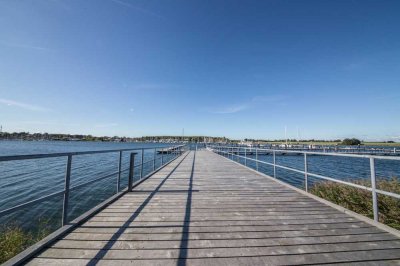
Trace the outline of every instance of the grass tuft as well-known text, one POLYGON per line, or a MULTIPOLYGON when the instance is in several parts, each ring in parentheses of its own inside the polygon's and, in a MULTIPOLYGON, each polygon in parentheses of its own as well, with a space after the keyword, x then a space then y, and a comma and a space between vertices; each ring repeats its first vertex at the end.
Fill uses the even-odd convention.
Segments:
MULTIPOLYGON (((311 187, 310 192, 315 195, 329 201, 355 212, 370 218, 373 219, 372 192, 333 182, 318 182, 311 187)), ((392 197, 378 194, 379 221, 400 231, 400 200, 392 197)), ((400 180, 396 178, 393 178, 389 180, 381 180, 377 181, 377 188, 387 191, 400 194, 400 180)), ((371 182, 364 180, 357 180, 352 182, 354 183, 369 187, 371 186, 371 182)))
POLYGON ((34 232, 29 231, 22 229, 22 227, 16 225, 12 225, 5 227, 0 228, 0 264, 5 262, 21 252, 30 246, 39 241, 49 234, 50 230, 47 222, 39 221, 39 228, 34 232))

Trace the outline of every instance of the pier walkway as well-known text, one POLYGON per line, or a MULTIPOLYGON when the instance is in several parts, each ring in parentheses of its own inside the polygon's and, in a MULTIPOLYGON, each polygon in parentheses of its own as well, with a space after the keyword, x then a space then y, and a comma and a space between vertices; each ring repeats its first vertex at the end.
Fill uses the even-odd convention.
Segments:
POLYGON ((135 188, 132 193, 127 193, 68 234, 58 240, 30 261, 29 265, 215 265, 242 265, 341 264, 400 264, 400 239, 393 235, 326 205, 256 172, 209 151, 187 152, 135 188))

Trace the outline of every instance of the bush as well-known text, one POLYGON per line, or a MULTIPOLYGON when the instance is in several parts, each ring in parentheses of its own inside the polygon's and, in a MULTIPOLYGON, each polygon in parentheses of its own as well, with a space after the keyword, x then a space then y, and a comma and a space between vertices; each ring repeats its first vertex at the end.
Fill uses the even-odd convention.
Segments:
POLYGON ((344 145, 361 145, 361 141, 355 138, 349 139, 347 138, 343 140, 341 144, 344 145))
MULTIPOLYGON (((333 182, 320 182, 313 185, 310 190, 311 193, 319 197, 327 200, 350 210, 373 219, 372 192, 333 182)), ((396 229, 400 229, 400 200, 387 196, 378 194, 379 221, 396 229)), ((394 178, 390 180, 383 180, 377 181, 377 188, 395 193, 400 194, 400 180, 394 178)), ((358 180, 353 182, 365 186, 370 187, 370 182, 363 180, 358 180)))

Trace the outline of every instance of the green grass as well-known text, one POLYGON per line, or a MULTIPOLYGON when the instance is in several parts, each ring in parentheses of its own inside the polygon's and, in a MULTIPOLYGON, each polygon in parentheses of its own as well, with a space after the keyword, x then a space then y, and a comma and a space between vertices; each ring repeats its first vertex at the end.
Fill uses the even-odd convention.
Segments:
POLYGON ((16 225, 9 226, 0 228, 0 264, 5 262, 35 243, 39 241, 49 234, 50 230, 47 223, 40 222, 38 231, 33 232, 27 231, 16 225))
MULTIPOLYGON (((373 219, 372 193, 368 191, 348 186, 333 182, 320 182, 311 187, 310 192, 315 195, 353 211, 373 219)), ((400 231, 400 200, 392 197, 382 195, 378 195, 379 221, 400 231)), ((383 180, 377 181, 377 188, 394 193, 400 194, 400 180, 396 178, 389 180, 383 180)), ((366 181, 352 181, 355 183, 370 187, 370 182, 366 181)))

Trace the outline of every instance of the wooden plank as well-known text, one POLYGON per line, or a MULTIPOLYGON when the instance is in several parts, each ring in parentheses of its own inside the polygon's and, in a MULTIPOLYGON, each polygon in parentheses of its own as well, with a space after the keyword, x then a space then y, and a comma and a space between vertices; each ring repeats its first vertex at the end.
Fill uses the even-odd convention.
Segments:
POLYGON ((191 152, 172 173, 177 163, 168 166, 113 203, 30 261, 30 265, 85 265, 93 263, 100 265, 184 265, 221 265, 292 264, 351 263, 384 265, 386 263, 400 263, 400 238, 390 234, 275 182, 208 151, 200 151, 195 154, 191 152))

